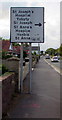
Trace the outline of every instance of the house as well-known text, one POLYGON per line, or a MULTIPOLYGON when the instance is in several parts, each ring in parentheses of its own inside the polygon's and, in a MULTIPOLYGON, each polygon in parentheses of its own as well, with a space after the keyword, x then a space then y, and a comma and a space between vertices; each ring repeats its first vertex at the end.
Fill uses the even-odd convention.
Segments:
MULTIPOLYGON (((3 51, 8 52, 8 54, 14 55, 17 56, 17 54, 20 58, 21 47, 22 46, 18 45, 13 46, 10 42, 9 40, 2 40, 2 49, 3 51)), ((23 50, 26 51, 27 55, 29 53, 29 49, 28 51, 27 47, 23 47, 23 50)))
POLYGON ((2 40, 2 50, 9 53, 9 54, 13 54, 14 55, 20 54, 20 51, 21 47, 19 46, 12 46, 12 49, 10 49, 10 46, 11 44, 9 40, 2 40))
MULTIPOLYGON (((20 45, 16 45, 14 46, 12 45, 12 47, 10 46, 11 45, 10 40, 2 40, 2 50, 9 53, 9 54, 12 54, 12 55, 19 55, 20 56, 21 46, 20 45), (12 48, 12 49, 11 49, 12 48)), ((27 55, 29 55, 29 46, 23 46, 23 50, 26 51, 27 55)), ((38 51, 39 50, 40 51, 40 47, 39 46, 32 46, 32 51, 36 51, 37 50, 38 51)))

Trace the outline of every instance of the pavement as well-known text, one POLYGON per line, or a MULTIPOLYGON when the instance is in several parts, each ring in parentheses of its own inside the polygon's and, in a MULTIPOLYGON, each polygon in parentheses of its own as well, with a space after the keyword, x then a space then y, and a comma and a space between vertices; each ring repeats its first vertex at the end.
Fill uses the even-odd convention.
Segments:
POLYGON ((29 73, 25 79, 24 84, 24 89, 23 94, 19 93, 18 96, 19 97, 16 97, 12 104, 10 109, 8 110, 9 118, 60 118, 60 91, 60 74, 55 71, 52 67, 45 62, 43 57, 41 57, 35 68, 32 72, 32 90, 30 95, 29 92, 29 73))

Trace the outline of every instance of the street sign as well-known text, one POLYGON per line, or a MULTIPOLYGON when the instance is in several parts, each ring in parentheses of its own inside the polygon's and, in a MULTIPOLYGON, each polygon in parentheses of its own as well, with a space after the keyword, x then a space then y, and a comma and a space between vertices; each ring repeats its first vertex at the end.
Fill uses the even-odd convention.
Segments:
POLYGON ((21 43, 21 42, 36 43, 43 43, 44 41, 44 7, 11 7, 10 16, 10 36, 11 42, 17 42, 21 43))

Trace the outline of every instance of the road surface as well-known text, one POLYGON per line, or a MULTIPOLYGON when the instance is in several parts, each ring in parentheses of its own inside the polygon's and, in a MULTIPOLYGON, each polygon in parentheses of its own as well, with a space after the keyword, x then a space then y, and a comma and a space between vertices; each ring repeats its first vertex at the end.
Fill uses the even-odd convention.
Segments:
POLYGON ((62 74, 62 60, 59 60, 59 62, 51 62, 51 60, 49 59, 44 59, 50 66, 51 64, 51 68, 52 67, 59 73, 60 73, 61 76, 62 74))
MULTIPOLYGON (((30 94, 25 94, 21 95, 20 93, 20 96, 17 102, 17 104, 15 104, 15 105, 9 112, 9 118, 60 118, 60 74, 58 73, 50 66, 45 62, 43 57, 41 57, 34 70, 33 72, 32 70, 32 93, 30 94)), ((26 83, 29 79, 28 78, 30 77, 27 77, 26 79, 26 83)))

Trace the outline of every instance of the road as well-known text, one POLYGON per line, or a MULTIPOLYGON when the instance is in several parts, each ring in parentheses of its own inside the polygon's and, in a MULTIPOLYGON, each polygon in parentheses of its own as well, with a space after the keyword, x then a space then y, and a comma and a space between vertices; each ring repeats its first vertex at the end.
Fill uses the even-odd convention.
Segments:
POLYGON ((55 70, 56 68, 56 71, 60 73, 62 76, 62 60, 59 60, 59 62, 51 62, 51 60, 49 59, 44 59, 47 63, 51 65, 51 68, 52 66, 55 70))
MULTIPOLYGON (((9 112, 9 117, 12 118, 60 118, 60 74, 58 73, 50 66, 45 62, 43 57, 41 58, 40 59, 34 70, 33 72, 32 70, 32 93, 30 94, 25 94, 21 95, 20 93, 20 96, 17 102, 17 104, 15 104, 15 105, 9 112)), ((26 79, 26 83, 29 79, 28 78, 30 77, 27 77, 26 79)))

